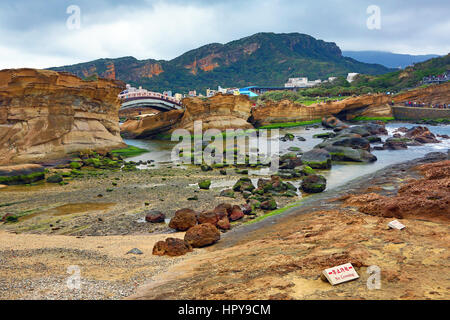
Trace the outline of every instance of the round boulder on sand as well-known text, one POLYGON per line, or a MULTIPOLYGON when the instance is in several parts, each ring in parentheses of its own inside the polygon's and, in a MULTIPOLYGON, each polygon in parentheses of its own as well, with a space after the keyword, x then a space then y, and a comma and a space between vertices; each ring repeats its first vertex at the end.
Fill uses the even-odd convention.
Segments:
POLYGON ((220 239, 220 231, 212 224, 207 223, 205 224, 198 225, 189 229, 186 233, 184 238, 191 246, 195 248, 199 248, 214 244, 216 242, 220 239))
POLYGON ((187 242, 181 239, 173 238, 169 238, 164 241, 160 241, 156 243, 153 249, 153 255, 164 256, 164 255, 173 256, 180 256, 193 251, 191 245, 187 242))
POLYGON ((232 212, 229 217, 231 221, 236 221, 242 219, 244 216, 244 214, 240 206, 236 205, 235 204, 232 208, 232 212))
POLYGON ((162 212, 151 210, 153 211, 148 211, 146 214, 145 220, 148 222, 153 223, 163 223, 165 220, 165 216, 162 212))
POLYGON ((191 228, 197 224, 197 216, 196 212, 190 209, 181 209, 176 212, 174 218, 172 218, 169 224, 169 228, 175 229, 179 231, 185 231, 191 228))
POLYGON ((219 218, 214 211, 206 211, 201 213, 200 213, 197 218, 199 224, 209 223, 215 225, 217 225, 219 218))

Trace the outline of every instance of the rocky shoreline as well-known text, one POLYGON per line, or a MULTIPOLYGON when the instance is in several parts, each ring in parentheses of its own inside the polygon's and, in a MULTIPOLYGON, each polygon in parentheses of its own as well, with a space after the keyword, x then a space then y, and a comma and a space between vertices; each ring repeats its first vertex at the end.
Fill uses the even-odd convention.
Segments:
MULTIPOLYGON (((46 203, 50 200, 56 204, 63 199, 65 203, 72 200, 80 201, 95 198, 100 189, 105 191, 105 180, 114 181, 116 176, 130 183, 122 192, 103 193, 104 197, 98 203, 116 203, 112 210, 103 211, 102 207, 74 216, 62 223, 67 225, 58 230, 55 223, 52 228, 46 220, 43 228, 30 229, 34 222, 24 229, 4 228, 0 231, 2 260, 1 264, 5 272, 2 277, 2 298, 9 299, 68 299, 119 299, 130 295, 134 298, 230 298, 267 298, 279 299, 304 297, 288 294, 292 285, 283 275, 296 266, 282 266, 288 270, 268 271, 269 280, 259 279, 250 273, 258 271, 232 258, 244 255, 243 262, 259 264, 251 259, 256 254, 263 254, 265 263, 277 265, 274 253, 283 255, 282 263, 286 262, 285 257, 293 250, 274 246, 277 240, 291 237, 300 232, 302 240, 295 241, 306 250, 299 256, 306 257, 311 254, 309 247, 313 245, 317 250, 335 254, 344 251, 341 255, 321 257, 320 268, 326 264, 354 258, 353 251, 348 252, 342 249, 368 240, 361 240, 362 235, 352 232, 357 242, 353 241, 347 230, 335 230, 345 220, 344 226, 360 225, 361 221, 369 221, 371 226, 378 226, 370 232, 388 232, 385 226, 389 218, 381 218, 357 212, 357 208, 342 207, 343 197, 373 192, 383 197, 393 197, 405 179, 420 178, 420 173, 412 169, 419 165, 448 159, 448 155, 436 153, 425 158, 391 166, 366 177, 362 177, 342 187, 311 196, 303 200, 301 205, 287 210, 282 214, 269 217, 258 223, 243 224, 222 235, 222 239, 212 247, 197 249, 183 257, 174 258, 153 256, 153 249, 157 242, 169 238, 184 238, 184 232, 170 233, 167 226, 159 227, 136 221, 145 218, 146 207, 144 200, 154 203, 161 202, 158 196, 170 203, 170 194, 179 199, 181 189, 173 182, 180 180, 184 184, 193 184, 202 178, 210 178, 215 172, 204 172, 198 169, 156 169, 148 177, 134 172, 116 173, 106 178, 88 178, 89 182, 81 180, 62 187, 70 189, 61 193, 60 186, 45 186, 31 194, 26 191, 27 197, 33 198, 33 206, 46 203), (160 189, 153 199, 148 199, 148 194, 127 194, 144 182, 157 184, 163 182, 172 173, 188 172, 189 177, 170 177, 172 185, 160 189), (72 292, 65 287, 68 265, 79 265, 85 270, 84 291, 72 292), (222 275, 214 283, 228 283, 222 288, 212 285, 200 290, 204 286, 199 279, 204 279, 204 272, 222 275), (136 288, 149 279, 164 279, 164 284, 151 294, 145 287, 135 292, 136 288), (345 238, 345 246, 326 241, 332 240, 327 235, 322 239, 323 228, 333 230, 336 239, 345 238), (244 283, 255 290, 267 280, 270 287, 276 287, 259 294, 240 288, 244 283), (222 272, 201 268, 205 261, 224 268, 222 272), (189 274, 186 285, 180 286, 180 279, 171 279, 175 273, 182 278, 189 274), (137 248, 144 254, 140 255, 127 254, 132 248, 137 248), (19 266, 28 270, 25 274, 14 272, 19 266), (255 280, 257 284, 242 281, 245 276, 255 280), (84 224, 89 226, 81 231, 74 227, 84 224), (325 222, 330 217, 338 222, 331 224, 325 222), (184 272, 195 266, 194 274, 184 272), (229 263, 220 258, 222 255, 231 259, 229 263), (88 189, 80 194, 80 188, 87 185, 88 189), (105 229, 105 225, 115 226, 111 230, 105 229), (174 295, 172 290, 175 286, 178 293, 174 295), (234 284, 237 275, 241 279, 234 284), (180 275, 178 268, 185 270, 180 275)), ((217 205, 225 201, 241 205, 242 200, 225 199, 211 195, 217 192, 199 190, 199 196, 202 201, 194 202, 196 210, 207 210, 213 202, 217 205)), ((28 209, 30 204, 26 202, 22 187, 17 187, 17 191, 7 191, 17 208, 28 209)), ((407 219, 408 229, 414 226, 441 229, 448 229, 448 224, 407 219)), ((309 288, 328 286, 317 281, 318 270, 316 264, 313 272, 308 277, 293 283, 308 284, 309 288)), ((177 208, 192 207, 192 201, 178 201, 177 208)), ((325 297, 340 298, 327 288, 325 297)), ((338 291, 349 295, 354 285, 338 291)), ((381 251, 376 254, 389 255, 389 251, 381 251)), ((432 245, 444 246, 432 241, 432 245)), ((322 297, 320 294, 307 297, 322 297)))
MULTIPOLYGON (((360 212, 361 205, 355 201, 364 197, 363 203, 371 202, 366 197, 375 194, 386 199, 393 198, 411 185, 437 179, 449 189, 449 155, 442 153, 432 153, 423 158, 388 167, 369 176, 361 177, 343 187, 308 198, 301 206, 290 209, 282 215, 270 217, 260 223, 241 227, 228 233, 220 242, 207 251, 174 266, 139 289, 130 299, 448 299, 448 280, 441 270, 446 267, 443 261, 448 261, 448 192, 441 198, 432 199, 425 193, 425 199, 433 205, 433 201, 445 201, 447 205, 442 212, 431 214, 426 212, 400 220, 407 228, 401 231, 388 228, 386 224, 396 216, 360 212), (361 279, 335 287, 321 280, 320 275, 323 268, 351 262, 359 273, 361 279), (370 291, 365 284, 368 279, 367 268, 375 264, 381 268, 382 289, 370 291)), ((435 192, 440 188, 434 180, 429 185, 435 192)))

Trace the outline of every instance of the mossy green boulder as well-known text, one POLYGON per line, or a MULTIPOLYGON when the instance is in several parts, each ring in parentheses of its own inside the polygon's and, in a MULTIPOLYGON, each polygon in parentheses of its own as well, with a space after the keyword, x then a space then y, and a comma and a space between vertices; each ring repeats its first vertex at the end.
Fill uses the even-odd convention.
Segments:
POLYGON ((332 163, 332 158, 329 152, 325 150, 321 149, 314 149, 305 153, 304 153, 301 159, 304 165, 305 164, 314 169, 331 169, 332 163))
POLYGON ((83 165, 79 162, 71 162, 70 164, 70 168, 73 169, 80 169, 82 166, 83 165))
POLYGON ((0 167, 0 184, 8 185, 12 185, 29 184, 45 179, 45 169, 43 166, 35 164, 23 164, 25 165, 5 166, 0 167))
POLYGON ((54 175, 53 175, 49 177, 48 177, 46 181, 49 183, 59 183, 63 182, 63 179, 61 175, 57 174, 56 174, 54 175))
POLYGON ((198 181, 198 185, 200 189, 205 190, 209 190, 211 185, 211 180, 203 180, 199 182, 198 181))
POLYGON ((301 190, 305 192, 310 194, 323 192, 326 188, 326 178, 321 175, 310 175, 303 179, 301 186, 301 190))

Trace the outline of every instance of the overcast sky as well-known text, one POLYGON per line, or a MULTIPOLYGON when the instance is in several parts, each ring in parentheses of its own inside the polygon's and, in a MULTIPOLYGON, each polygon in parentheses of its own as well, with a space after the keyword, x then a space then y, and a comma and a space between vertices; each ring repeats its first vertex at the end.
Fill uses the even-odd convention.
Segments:
POLYGON ((193 0, 189 1, 175 0, 69 0, 0 0, 0 69, 23 67, 43 68, 84 62, 100 58, 115 58, 125 56, 133 56, 139 59, 172 59, 187 51, 212 42, 224 43, 260 32, 296 32, 308 34, 325 41, 334 42, 344 50, 380 50, 400 53, 423 54, 447 54, 450 50, 450 6, 448 0, 297 0, 193 0), (366 22, 372 14, 367 14, 367 7, 377 5, 381 11, 381 29, 369 29, 366 22), (77 5, 81 11, 80 28, 69 30, 67 20, 71 17, 70 26, 76 25, 76 16, 66 13, 70 5, 77 5))

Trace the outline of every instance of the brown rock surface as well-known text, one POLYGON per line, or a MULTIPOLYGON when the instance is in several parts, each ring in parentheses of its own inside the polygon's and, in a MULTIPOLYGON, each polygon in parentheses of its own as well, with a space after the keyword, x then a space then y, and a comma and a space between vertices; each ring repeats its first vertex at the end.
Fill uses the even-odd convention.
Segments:
POLYGON ((399 103, 409 101, 414 101, 427 104, 434 104, 438 103, 441 104, 446 102, 450 100, 450 81, 442 84, 428 86, 424 88, 419 88, 400 93, 394 97, 394 102, 399 103))
POLYGON ((220 238, 220 233, 218 229, 214 225, 207 223, 198 225, 189 229, 186 233, 184 238, 191 246, 195 248, 199 248, 207 246, 216 243, 220 238))
POLYGON ((194 128, 194 121, 202 120, 203 130, 214 129, 224 130, 229 129, 250 129, 254 127, 246 121, 251 117, 251 113, 252 103, 248 97, 249 96, 241 95, 238 96, 218 94, 208 99, 194 98, 185 98, 182 102, 186 109, 180 122, 176 128, 182 128, 193 132, 194 128))
MULTIPOLYGON (((348 208, 343 208, 340 202, 333 206, 333 202, 328 202, 329 209, 315 211, 314 206, 298 207, 297 211, 278 219, 276 223, 262 223, 257 230, 232 233, 217 245, 172 267, 138 290, 132 299, 302 299, 375 299, 446 299, 450 297, 448 290, 450 284, 444 269, 448 267, 448 257, 450 238, 448 231, 448 221, 440 220, 428 221, 428 213, 401 220, 407 227, 403 231, 390 229, 386 225, 394 219, 361 213, 354 206, 368 202, 375 202, 387 195, 373 193, 345 204, 348 208), (319 278, 325 268, 351 262, 360 276, 357 280, 333 287, 319 278), (381 290, 369 290, 366 285, 369 278, 368 266, 377 265, 381 270, 381 290)), ((434 178, 438 180, 449 168, 447 161, 439 164, 425 165, 418 168, 424 173, 427 180, 434 178)), ((396 182, 398 177, 388 178, 387 174, 378 176, 366 184, 396 182)), ((417 175, 415 171, 408 170, 405 177, 417 175)), ((437 191, 442 186, 437 184, 428 186, 437 191)))
POLYGON ((174 257, 175 256, 180 256, 193 251, 191 245, 187 242, 181 239, 173 238, 168 238, 164 241, 160 241, 156 243, 153 249, 153 255, 163 256, 165 255, 174 257))
POLYGON ((138 139, 147 138, 154 136, 158 134, 166 132, 172 129, 179 121, 183 115, 184 111, 182 110, 173 110, 166 112, 161 112, 155 115, 151 116, 143 116, 138 119, 130 119, 123 123, 120 128, 123 136, 127 138, 134 138, 138 139))
POLYGON ((175 110, 160 113, 154 116, 142 117, 139 119, 131 119, 124 123, 121 127, 122 134, 126 137, 131 138, 145 138, 153 136, 160 133, 169 133, 177 129, 185 129, 193 133, 195 121, 202 121, 202 127, 203 131, 210 129, 217 129, 223 131, 227 129, 250 129, 254 127, 247 121, 251 114, 252 103, 248 97, 244 95, 239 96, 218 94, 208 99, 194 98, 187 98, 183 100, 184 110, 175 110))
POLYGON ((360 211, 364 213, 388 218, 411 219, 415 218, 432 221, 450 221, 450 160, 436 163, 419 166, 417 169, 426 177, 408 183, 402 186, 395 197, 389 197, 371 194, 356 195, 349 198, 346 203, 358 206, 360 211))
POLYGON ((232 208, 232 212, 229 217, 230 220, 232 221, 236 221, 242 219, 244 216, 244 214, 240 206, 236 205, 235 204, 232 208))
POLYGON ((341 114, 348 114, 348 120, 360 115, 367 116, 383 116, 385 117, 392 116, 392 110, 387 104, 391 101, 389 96, 382 94, 375 94, 373 95, 365 95, 357 97, 350 97, 345 100, 315 104, 308 106, 301 105, 288 100, 284 100, 278 103, 277 102, 267 101, 264 106, 257 107, 252 110, 252 116, 251 121, 256 126, 263 126, 272 123, 292 122, 322 119, 325 116, 341 114))
POLYGON ((169 226, 170 228, 175 229, 179 231, 185 231, 191 228, 197 224, 197 216, 196 212, 190 209, 181 209, 176 212, 174 217, 170 220, 169 226))
POLYGON ((65 73, 58 73, 53 71, 29 69, 11 69, 0 71, 0 164, 32 162, 61 158, 78 151, 89 150, 104 151, 124 146, 119 130, 118 121, 118 115, 119 103, 117 95, 123 88, 124 84, 118 81, 101 79, 97 81, 85 81, 75 76, 65 73))
POLYGON ((145 219, 147 222, 154 223, 163 223, 165 220, 166 216, 162 212, 153 210, 148 212, 147 211, 145 219))
POLYGON ((217 225, 218 220, 219 222, 219 217, 215 212, 211 211, 204 211, 206 212, 202 212, 198 215, 197 220, 199 224, 209 223, 213 225, 217 225))
POLYGON ((422 143, 440 143, 440 141, 436 139, 436 137, 427 127, 417 126, 416 126, 407 131, 405 135, 408 138, 414 139, 416 141, 422 143))
POLYGON ((231 229, 231 225, 229 220, 228 217, 223 217, 222 219, 218 221, 217 226, 219 229, 224 230, 229 230, 231 229))

